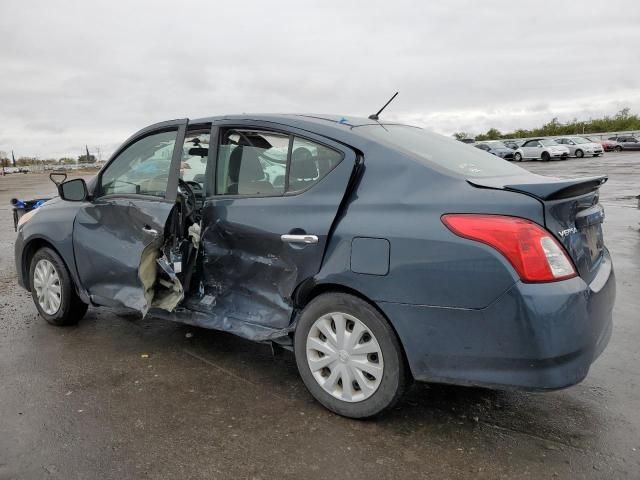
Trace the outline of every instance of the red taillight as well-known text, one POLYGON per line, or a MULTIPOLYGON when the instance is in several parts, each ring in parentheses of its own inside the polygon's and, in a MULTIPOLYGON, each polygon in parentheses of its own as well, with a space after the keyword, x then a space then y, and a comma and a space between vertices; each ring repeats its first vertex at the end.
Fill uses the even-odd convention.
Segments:
POLYGON ((534 222, 523 218, 497 215, 475 214, 448 214, 442 216, 442 221, 452 232, 459 236, 484 243, 494 248, 504 255, 516 270, 522 280, 526 282, 545 282, 565 279, 577 276, 574 267, 563 248, 549 232, 534 222))

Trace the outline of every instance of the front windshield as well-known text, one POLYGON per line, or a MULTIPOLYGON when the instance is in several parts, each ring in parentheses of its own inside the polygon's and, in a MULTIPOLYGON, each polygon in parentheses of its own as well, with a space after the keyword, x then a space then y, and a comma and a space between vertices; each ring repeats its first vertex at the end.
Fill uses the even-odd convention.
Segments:
POLYGON ((591 143, 591 141, 585 138, 581 137, 573 137, 572 139, 576 144, 580 144, 591 143))
POLYGON ((376 124, 357 127, 360 132, 383 144, 411 153, 420 162, 429 165, 437 165, 465 177, 481 177, 523 174, 525 170, 479 149, 450 138, 416 127, 401 125, 380 125, 376 124))
POLYGON ((555 140, 547 139, 544 139, 540 140, 540 143, 545 146, 555 146, 559 145, 555 140))

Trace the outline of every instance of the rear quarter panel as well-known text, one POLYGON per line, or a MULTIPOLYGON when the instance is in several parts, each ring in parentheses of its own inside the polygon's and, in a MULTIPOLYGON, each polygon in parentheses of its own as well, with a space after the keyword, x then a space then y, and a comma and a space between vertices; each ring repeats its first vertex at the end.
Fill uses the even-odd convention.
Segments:
POLYGON ((315 278, 317 284, 339 284, 351 288, 376 301, 474 309, 485 307, 507 290, 519 279, 508 262, 497 251, 486 245, 455 236, 441 223, 441 216, 446 213, 486 213, 522 216, 543 224, 542 204, 533 198, 517 193, 477 188, 470 185, 463 179, 430 168, 412 159, 378 145, 373 150, 366 152, 363 171, 330 240, 321 270, 315 278), (352 240, 356 237, 368 237, 388 240, 390 245, 388 274, 384 275, 357 273, 351 270, 352 240))

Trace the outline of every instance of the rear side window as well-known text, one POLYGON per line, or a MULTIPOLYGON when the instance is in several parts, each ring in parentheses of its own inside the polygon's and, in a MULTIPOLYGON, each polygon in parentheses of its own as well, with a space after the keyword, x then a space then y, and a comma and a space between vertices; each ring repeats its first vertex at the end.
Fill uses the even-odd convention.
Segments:
POLYGON ((216 191, 218 195, 270 196, 301 192, 311 187, 331 171, 343 158, 342 153, 321 144, 299 137, 278 132, 259 130, 231 129, 224 132, 218 151, 216 179, 216 191))
POLYGON ((304 139, 298 137, 294 137, 292 148, 289 173, 288 178, 288 192, 297 192, 305 190, 309 188, 320 180, 342 160, 342 154, 332 149, 314 142, 304 139))
POLYGON ((525 170, 496 156, 486 154, 478 149, 455 140, 420 128, 402 125, 368 125, 360 127, 356 127, 377 141, 387 145, 413 154, 414 158, 427 165, 436 165, 465 177, 480 177, 522 174, 525 170))

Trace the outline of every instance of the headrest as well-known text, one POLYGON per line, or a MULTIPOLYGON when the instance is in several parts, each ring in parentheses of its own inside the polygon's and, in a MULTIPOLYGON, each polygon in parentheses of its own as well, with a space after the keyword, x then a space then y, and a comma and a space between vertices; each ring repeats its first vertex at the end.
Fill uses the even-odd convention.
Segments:
POLYGON ((318 177, 318 171, 310 151, 304 147, 298 147, 292 152, 291 169, 291 177, 298 179, 312 179, 318 177))
POLYGON ((248 147, 237 146, 231 153, 229 161, 229 178, 234 183, 260 181, 264 179, 264 172, 254 148, 248 147))

